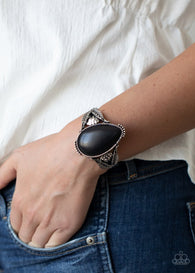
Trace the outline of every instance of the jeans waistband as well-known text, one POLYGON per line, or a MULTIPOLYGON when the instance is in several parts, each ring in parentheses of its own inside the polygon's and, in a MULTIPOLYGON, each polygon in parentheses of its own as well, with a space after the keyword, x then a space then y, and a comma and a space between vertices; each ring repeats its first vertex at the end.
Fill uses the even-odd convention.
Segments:
MULTIPOLYGON (((121 182, 127 181, 131 182, 135 181, 140 180, 147 177, 152 176, 169 171, 182 167, 186 167, 187 165, 186 161, 182 160, 175 160, 159 161, 153 160, 153 161, 137 159, 130 159, 132 160, 123 161, 119 162, 116 166, 109 170, 105 173, 106 177, 108 177, 109 181, 110 184, 123 183, 121 182)), ((0 190, 0 195, 1 193, 10 200, 12 197, 15 185, 15 179, 10 183, 9 183, 7 187, 2 190, 0 190)))
POLYGON ((120 162, 114 167, 107 172, 106 171, 106 176, 108 177, 112 184, 124 182, 122 181, 134 181, 142 179, 148 177, 167 172, 181 167, 186 167, 188 163, 184 160, 166 160, 162 161, 158 160, 150 160, 134 159, 130 159, 132 160, 122 161, 120 162))

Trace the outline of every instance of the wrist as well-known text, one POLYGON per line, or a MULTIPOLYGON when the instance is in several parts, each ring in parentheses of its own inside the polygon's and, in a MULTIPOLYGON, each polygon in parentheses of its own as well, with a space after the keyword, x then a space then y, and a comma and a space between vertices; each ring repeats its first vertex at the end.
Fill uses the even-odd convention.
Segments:
POLYGON ((82 173, 91 177, 98 177, 107 171, 106 169, 102 169, 95 161, 90 158, 81 155, 76 151, 75 146, 75 140, 77 139, 81 129, 82 120, 82 116, 80 116, 66 125, 62 130, 58 132, 59 138, 60 143, 62 143, 62 151, 64 151, 64 153, 67 153, 67 145, 68 147, 69 155, 67 155, 73 163, 75 167, 77 166, 82 173))

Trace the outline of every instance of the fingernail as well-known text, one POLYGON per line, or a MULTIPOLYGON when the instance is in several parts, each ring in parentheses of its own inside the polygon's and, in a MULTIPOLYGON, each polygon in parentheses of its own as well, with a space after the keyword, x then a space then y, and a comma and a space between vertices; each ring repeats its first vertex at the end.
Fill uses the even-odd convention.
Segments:
POLYGON ((46 248, 52 248, 56 246, 52 245, 47 245, 47 244, 43 247, 46 248))
POLYGON ((33 247, 40 248, 41 246, 36 244, 32 242, 28 243, 28 245, 33 247))

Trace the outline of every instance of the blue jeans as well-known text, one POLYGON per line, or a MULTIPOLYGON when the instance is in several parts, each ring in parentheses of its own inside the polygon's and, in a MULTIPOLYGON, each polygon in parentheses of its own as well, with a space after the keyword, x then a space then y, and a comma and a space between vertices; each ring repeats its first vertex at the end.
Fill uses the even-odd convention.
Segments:
POLYGON ((50 249, 34 248, 20 241, 14 233, 10 225, 9 219, 10 207, 16 181, 11 182, 7 187, 0 191, 0 272, 12 273, 34 273, 41 272, 94 273, 173 273, 178 272, 195 273, 195 186, 191 181, 187 173, 187 163, 182 160, 158 161, 147 161, 135 159, 120 163, 100 177, 96 191, 85 222, 82 227, 67 243, 50 249))

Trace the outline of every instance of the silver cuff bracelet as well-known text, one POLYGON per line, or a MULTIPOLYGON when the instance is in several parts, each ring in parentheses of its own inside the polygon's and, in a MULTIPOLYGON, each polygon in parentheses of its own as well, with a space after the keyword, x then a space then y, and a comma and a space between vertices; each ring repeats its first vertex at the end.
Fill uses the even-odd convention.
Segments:
POLYGON ((99 109, 94 108, 89 111, 85 113, 82 119, 82 125, 80 133, 75 143, 76 150, 82 155, 91 158, 96 161, 97 164, 102 168, 111 168, 117 164, 118 160, 118 156, 117 152, 118 144, 121 138, 125 136, 125 129, 121 124, 116 125, 111 123, 105 119, 99 109))

